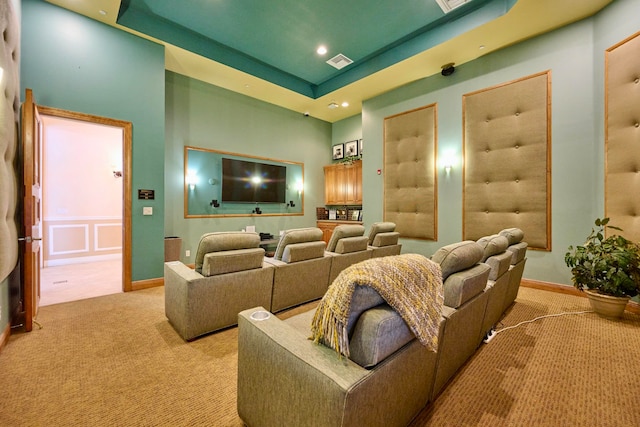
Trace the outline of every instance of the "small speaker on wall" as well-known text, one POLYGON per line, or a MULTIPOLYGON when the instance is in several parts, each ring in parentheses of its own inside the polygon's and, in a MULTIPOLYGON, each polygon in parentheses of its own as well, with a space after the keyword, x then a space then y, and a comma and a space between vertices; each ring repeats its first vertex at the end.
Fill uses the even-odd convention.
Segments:
POLYGON ((455 63, 447 63, 441 67, 442 69, 441 74, 444 76, 449 76, 453 74, 455 70, 455 66, 454 68, 455 63))

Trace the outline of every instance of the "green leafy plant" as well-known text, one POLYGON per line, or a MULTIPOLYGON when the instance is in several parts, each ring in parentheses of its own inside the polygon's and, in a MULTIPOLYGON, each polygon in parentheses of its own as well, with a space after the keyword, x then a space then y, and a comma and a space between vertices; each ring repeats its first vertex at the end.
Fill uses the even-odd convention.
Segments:
POLYGON ((621 297, 634 297, 640 293, 640 245, 616 234, 611 235, 605 238, 605 229, 623 231, 619 228, 608 224, 610 218, 597 218, 595 222, 595 226, 583 245, 569 246, 568 251, 565 255, 565 263, 571 269, 573 285, 579 290, 590 289, 606 295, 621 297))
POLYGON ((336 163, 340 163, 351 164, 356 161, 362 159, 362 155, 356 155, 352 156, 349 156, 345 157, 336 163))

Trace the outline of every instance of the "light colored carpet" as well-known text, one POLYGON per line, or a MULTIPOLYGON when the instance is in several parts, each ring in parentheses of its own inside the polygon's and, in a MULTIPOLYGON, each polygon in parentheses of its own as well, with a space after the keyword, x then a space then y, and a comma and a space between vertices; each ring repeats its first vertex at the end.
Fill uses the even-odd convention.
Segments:
MULTIPOLYGON (((44 328, 12 335, 0 354, 0 426, 207 426, 242 427, 236 411, 237 328, 231 328, 186 344, 165 319, 163 287, 143 290, 42 307, 38 319, 44 328)), ((420 413, 411 426, 640 426, 640 383, 637 378, 640 360, 640 316, 627 313, 622 320, 614 322, 589 314, 544 319, 498 334, 490 344, 482 346, 437 399, 420 413)), ((521 287, 517 302, 504 319, 505 326, 546 314, 589 309, 587 299, 521 287)), ((313 303, 279 316, 284 317, 317 305, 313 303)))

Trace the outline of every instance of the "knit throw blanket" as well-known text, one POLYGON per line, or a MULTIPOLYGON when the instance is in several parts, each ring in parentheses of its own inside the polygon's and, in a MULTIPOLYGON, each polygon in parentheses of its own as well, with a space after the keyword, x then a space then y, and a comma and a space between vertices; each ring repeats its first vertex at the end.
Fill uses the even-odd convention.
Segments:
POLYGON ((331 285, 318 306, 312 322, 312 339, 317 343, 321 342, 334 349, 340 354, 349 357, 349 348, 347 327, 352 296, 356 286, 369 286, 378 292, 381 296, 403 319, 422 345, 433 351, 437 350, 439 327, 444 299, 441 270, 438 264, 421 255, 415 254, 403 254, 403 255, 374 258, 352 265, 341 272, 331 285))

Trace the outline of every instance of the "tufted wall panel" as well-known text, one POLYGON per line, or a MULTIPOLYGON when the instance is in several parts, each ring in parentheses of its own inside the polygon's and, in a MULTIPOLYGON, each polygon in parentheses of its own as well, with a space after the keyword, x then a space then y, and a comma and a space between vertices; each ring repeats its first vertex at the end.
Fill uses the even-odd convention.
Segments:
POLYGON ((401 237, 432 240, 437 240, 437 180, 435 160, 437 145, 436 137, 437 105, 434 104, 385 118, 384 123, 384 221, 393 222, 401 237))
POLYGON ((611 217, 611 224, 623 229, 623 235, 631 240, 640 241, 640 200, 637 196, 640 192, 640 32, 605 51, 605 98, 606 108, 605 121, 606 145, 605 202, 605 216, 611 217))
POLYGON ((19 41, 20 29, 18 19, 11 2, 3 0, 0 4, 0 29, 2 36, 0 43, 0 189, 0 281, 5 279, 17 265, 18 251, 16 214, 19 193, 17 175, 18 164, 17 159, 19 109, 20 109, 19 92, 19 41))
POLYGON ((496 233, 502 229, 514 227, 522 229, 531 248, 550 250, 550 131, 551 127, 550 94, 550 72, 547 71, 504 84, 468 94, 463 96, 464 183, 463 198, 463 240, 474 240, 496 233))

